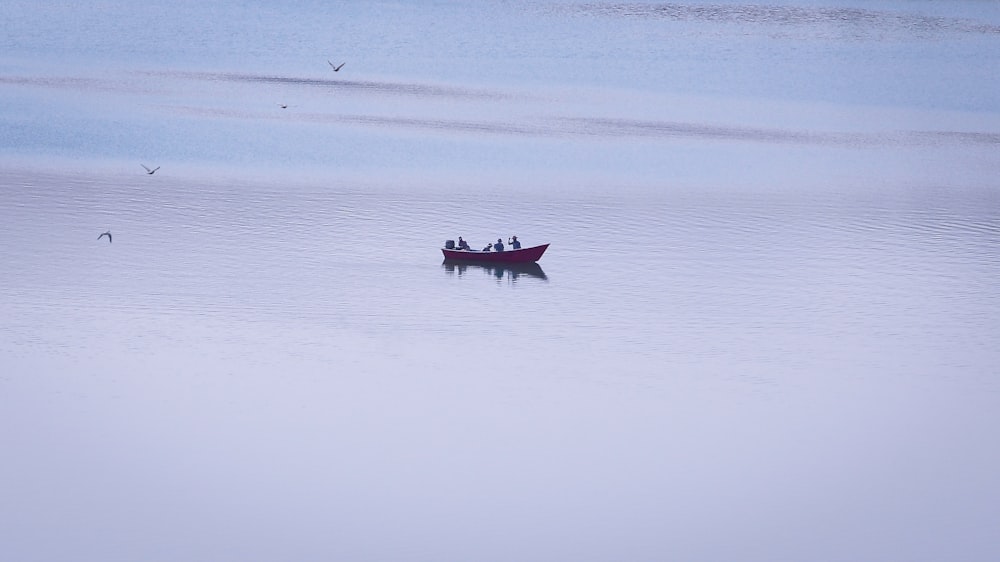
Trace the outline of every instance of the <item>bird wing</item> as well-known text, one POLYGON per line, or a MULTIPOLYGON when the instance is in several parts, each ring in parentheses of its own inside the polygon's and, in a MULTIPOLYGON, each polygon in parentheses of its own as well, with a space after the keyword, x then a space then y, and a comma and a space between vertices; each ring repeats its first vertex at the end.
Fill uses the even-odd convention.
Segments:
POLYGON ((335 71, 339 71, 346 63, 341 63, 340 65, 334 68, 335 71))
POLYGON ((148 172, 151 170, 143 164, 139 164, 148 172))
POLYGON ((150 174, 151 173, 156 171, 161 168, 158 165, 155 169, 151 170, 150 174))
POLYGON ((112 243, 112 236, 110 232, 107 233, 109 238, 109 243, 112 243))

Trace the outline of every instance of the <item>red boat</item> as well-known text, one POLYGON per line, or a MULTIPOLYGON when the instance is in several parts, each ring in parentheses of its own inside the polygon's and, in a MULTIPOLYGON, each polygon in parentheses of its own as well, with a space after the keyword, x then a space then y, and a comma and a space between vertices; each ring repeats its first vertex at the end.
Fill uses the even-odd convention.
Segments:
POLYGON ((538 261, 550 244, 545 244, 537 246, 512 250, 494 251, 462 250, 458 249, 442 248, 445 260, 451 262, 468 262, 502 264, 514 264, 533 263, 538 261))

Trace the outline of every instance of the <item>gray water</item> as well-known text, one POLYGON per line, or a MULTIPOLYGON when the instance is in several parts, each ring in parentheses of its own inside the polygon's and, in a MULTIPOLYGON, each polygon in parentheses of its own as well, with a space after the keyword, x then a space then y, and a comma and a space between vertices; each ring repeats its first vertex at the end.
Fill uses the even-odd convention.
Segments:
POLYGON ((692 560, 996 560, 1000 497, 998 479, 1000 276, 1000 5, 990 2, 575 3, 250 3, 227 0, 207 6, 195 2, 82 6, 6 3, 0 19, 0 387, 0 558, 7 560, 692 560), (536 269, 527 271, 443 264, 439 246, 460 235, 478 246, 516 234, 527 245, 552 244, 536 269))

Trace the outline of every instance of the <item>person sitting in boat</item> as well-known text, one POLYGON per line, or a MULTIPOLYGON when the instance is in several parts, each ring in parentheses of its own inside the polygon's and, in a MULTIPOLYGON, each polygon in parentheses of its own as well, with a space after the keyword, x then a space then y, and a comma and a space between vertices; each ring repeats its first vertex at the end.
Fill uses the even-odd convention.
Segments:
POLYGON ((496 242, 496 243, 492 244, 495 251, 500 252, 504 251, 504 246, 501 239, 499 237, 496 242))
POLYGON ((470 248, 467 242, 460 236, 458 239, 457 249, 461 250, 470 250, 470 248))
POLYGON ((509 245, 510 243, 512 249, 516 250, 521 248, 521 243, 518 241, 517 236, 512 236, 510 240, 509 241, 509 245))
POLYGON ((487 244, 487 246, 483 248, 482 252, 487 252, 491 250, 492 246, 492 244, 487 244))

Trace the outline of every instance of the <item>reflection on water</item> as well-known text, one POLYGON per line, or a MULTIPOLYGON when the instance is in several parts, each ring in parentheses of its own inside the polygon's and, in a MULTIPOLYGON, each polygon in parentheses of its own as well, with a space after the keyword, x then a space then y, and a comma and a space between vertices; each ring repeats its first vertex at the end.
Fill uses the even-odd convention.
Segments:
POLYGON ((536 263, 524 264, 484 264, 445 261, 441 264, 447 274, 463 277, 471 270, 494 276, 498 279, 508 278, 512 281, 517 281, 522 275, 547 281, 547 277, 540 265, 536 263))

